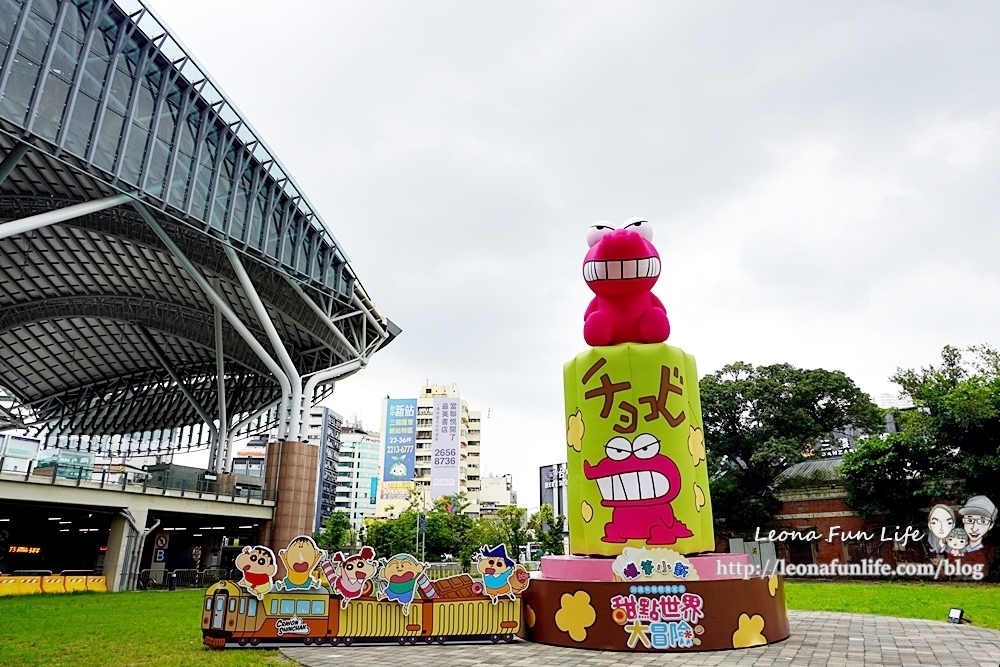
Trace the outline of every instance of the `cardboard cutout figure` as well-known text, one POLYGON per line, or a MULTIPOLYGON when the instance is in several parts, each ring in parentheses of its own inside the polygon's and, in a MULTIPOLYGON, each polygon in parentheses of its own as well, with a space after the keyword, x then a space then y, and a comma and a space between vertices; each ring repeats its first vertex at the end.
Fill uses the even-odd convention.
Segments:
POLYGON ((258 600, 262 600, 264 595, 270 591, 273 585, 273 578, 277 573, 277 564, 273 551, 267 547, 259 546, 245 546, 235 560, 235 565, 244 574, 238 585, 254 595, 258 600))
POLYGON ((530 582, 530 576, 525 568, 509 558, 504 543, 492 547, 483 545, 477 556, 476 563, 477 570, 483 575, 483 585, 484 593, 496 604, 500 596, 506 596, 511 600, 516 599, 516 595, 524 590, 530 582))
POLYGON ((293 539, 286 549, 279 550, 279 556, 285 566, 286 577, 277 583, 278 590, 307 590, 321 587, 321 580, 312 574, 321 561, 326 558, 326 552, 320 549, 310 536, 302 535, 293 539))
POLYGON ((346 609, 349 602, 373 591, 373 580, 378 569, 378 564, 375 560, 375 552, 370 546, 365 546, 358 555, 346 557, 339 551, 330 560, 335 566, 335 577, 329 580, 335 593, 342 595, 341 607, 346 609))
POLYGON ((410 608, 416 594, 418 577, 424 574, 425 565, 419 562, 416 557, 409 554, 398 554, 386 560, 378 574, 379 599, 397 602, 403 605, 403 615, 408 617, 410 608))

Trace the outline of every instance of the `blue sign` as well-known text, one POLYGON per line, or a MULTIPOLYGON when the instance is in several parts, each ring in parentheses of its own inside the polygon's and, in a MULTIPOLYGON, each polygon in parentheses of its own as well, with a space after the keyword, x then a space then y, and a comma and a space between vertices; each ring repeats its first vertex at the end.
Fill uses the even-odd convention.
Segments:
POLYGON ((369 498, 373 498, 377 497, 378 489, 378 480, 377 476, 370 477, 370 485, 369 498))
POLYGON ((416 421, 417 399, 389 399, 387 403, 386 427, 384 436, 385 448, 383 466, 383 481, 411 481, 414 476, 416 437, 416 421))

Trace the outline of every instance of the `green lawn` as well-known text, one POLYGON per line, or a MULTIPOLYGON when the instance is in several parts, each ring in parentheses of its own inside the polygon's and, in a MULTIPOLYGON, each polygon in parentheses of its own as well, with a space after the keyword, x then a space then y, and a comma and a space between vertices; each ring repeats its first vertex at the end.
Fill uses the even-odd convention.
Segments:
MULTIPOLYGON (((73 667, 112 666, 258 667, 290 664, 274 650, 236 649, 213 651, 201 645, 200 618, 203 591, 192 591, 100 594, 86 593, 57 596, 0 597, 0 664, 25 666, 44 665, 69 665, 73 667)), ((975 624, 1000 630, 1000 587, 986 584, 950 585, 911 583, 828 583, 786 582, 786 593, 789 609, 836 611, 944 620, 950 607, 960 605, 975 624)))
POLYGON ((110 666, 175 667, 199 666, 214 667, 257 667, 294 664, 281 657, 276 650, 211 650, 203 646, 200 625, 204 590, 186 590, 171 592, 84 593, 61 595, 41 595, 0 598, 0 665, 64 665, 72 667, 110 666))
POLYGON ((786 582, 786 600, 789 609, 845 612, 894 616, 945 621, 950 607, 961 607, 973 625, 1000 630, 1000 586, 982 583, 952 584, 885 582, 859 583, 840 583, 786 582))

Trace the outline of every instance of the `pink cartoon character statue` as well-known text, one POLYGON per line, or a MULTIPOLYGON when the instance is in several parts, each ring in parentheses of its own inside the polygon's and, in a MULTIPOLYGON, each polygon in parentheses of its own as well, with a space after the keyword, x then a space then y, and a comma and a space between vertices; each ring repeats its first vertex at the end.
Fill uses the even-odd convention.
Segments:
POLYGON ((596 296, 590 303, 585 313, 584 338, 589 346, 606 346, 629 342, 640 343, 660 343, 666 341, 670 333, 670 326, 663 303, 650 291, 660 275, 660 258, 652 243, 652 229, 648 221, 641 218, 630 218, 622 229, 615 229, 605 221, 595 223, 588 231, 587 240, 590 247, 583 264, 584 279, 596 296))
POLYGON ((605 457, 594 466, 584 460, 584 472, 586 479, 596 481, 602 498, 601 505, 612 508, 612 520, 606 524, 602 541, 610 543, 624 543, 631 539, 643 540, 650 545, 671 545, 681 538, 690 537, 694 534, 684 523, 675 517, 671 504, 682 489, 680 471, 674 461, 660 452, 660 441, 650 433, 640 433, 632 441, 622 436, 613 437, 605 446, 605 457))

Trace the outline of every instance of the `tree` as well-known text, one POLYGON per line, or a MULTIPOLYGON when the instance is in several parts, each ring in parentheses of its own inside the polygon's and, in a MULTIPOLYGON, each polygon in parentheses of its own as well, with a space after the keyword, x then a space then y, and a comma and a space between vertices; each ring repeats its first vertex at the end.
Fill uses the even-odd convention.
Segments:
POLYGON ((341 511, 336 511, 329 516, 324 531, 314 534, 314 539, 319 547, 326 549, 338 550, 346 546, 353 546, 356 539, 348 513, 341 511))
POLYGON ((534 536, 535 542, 544 555, 560 555, 564 553, 564 527, 565 519, 563 515, 554 516, 554 511, 551 505, 545 504, 540 507, 538 511, 529 518, 528 525, 534 536))
POLYGON ((466 545, 470 558, 482 546, 487 545, 494 546, 501 543, 506 544, 508 556, 520 562, 521 550, 531 538, 531 534, 527 526, 526 515, 526 509, 515 506, 506 506, 499 509, 494 516, 483 517, 476 521, 472 529, 467 536, 466 545))
POLYGON ((882 429, 882 413, 848 376, 838 371, 799 369, 787 364, 756 367, 737 361, 704 378, 699 383, 708 456, 713 512, 720 532, 729 534, 751 532, 771 519, 779 506, 773 490, 776 477, 784 469, 808 456, 820 455, 837 445, 833 431, 852 427, 868 433, 882 429))
POLYGON ((850 504, 863 514, 883 513, 892 518, 915 520, 920 509, 935 501, 961 502, 973 495, 995 493, 1000 484, 1000 353, 985 344, 961 350, 949 345, 942 349, 940 366, 897 371, 890 379, 901 387, 903 396, 911 399, 916 409, 893 413, 902 431, 877 441, 870 439, 846 456, 843 470, 850 504))

